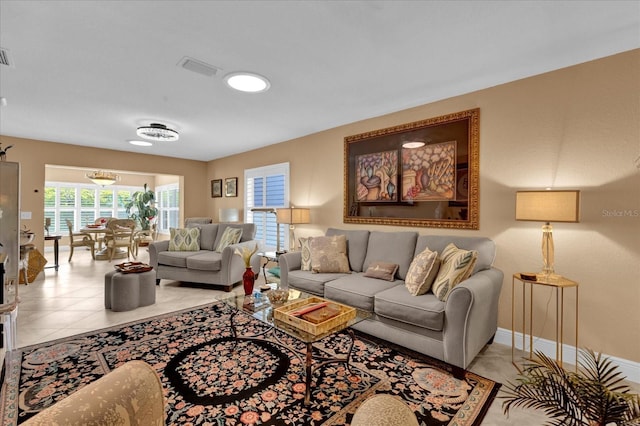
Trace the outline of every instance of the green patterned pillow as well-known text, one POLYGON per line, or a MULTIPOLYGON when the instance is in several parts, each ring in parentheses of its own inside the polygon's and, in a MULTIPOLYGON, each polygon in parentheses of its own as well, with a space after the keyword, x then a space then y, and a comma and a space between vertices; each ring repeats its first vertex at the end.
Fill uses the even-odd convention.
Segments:
POLYGON ((200 251, 200 228, 184 228, 182 229, 170 228, 170 232, 169 251, 200 251))
POLYGON ((312 237, 306 238, 299 238, 299 242, 301 250, 301 271, 311 271, 311 254, 310 245, 312 237))
POLYGON ((237 244, 240 240, 242 235, 242 228, 228 227, 225 230, 215 251, 218 252, 222 252, 224 249, 226 247, 233 244, 237 244))
POLYGON ((470 251, 459 249, 452 243, 446 247, 442 253, 441 258, 442 263, 435 281, 432 287, 433 292, 439 300, 446 301, 450 293, 456 285, 468 278, 471 274, 477 260, 478 251, 470 251))
POLYGON ((438 252, 427 248, 415 257, 411 263, 405 280, 405 284, 409 293, 415 296, 421 295, 426 293, 430 290, 433 283, 440 268, 440 260, 438 257, 438 252))

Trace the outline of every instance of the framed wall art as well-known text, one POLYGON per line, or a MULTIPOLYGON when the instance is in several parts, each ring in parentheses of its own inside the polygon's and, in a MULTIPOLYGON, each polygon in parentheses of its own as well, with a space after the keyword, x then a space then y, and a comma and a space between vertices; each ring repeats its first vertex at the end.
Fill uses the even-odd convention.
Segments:
POLYGON ((346 137, 344 141, 344 195, 343 218, 345 223, 354 223, 468 229, 479 229, 479 109, 473 109, 346 137))
POLYGON ((236 177, 232 177, 234 178, 226 178, 224 183, 225 185, 225 197, 237 197, 237 184, 238 178, 236 177))
POLYGON ((211 197, 214 198, 222 197, 222 179, 213 179, 215 180, 211 180, 211 197))

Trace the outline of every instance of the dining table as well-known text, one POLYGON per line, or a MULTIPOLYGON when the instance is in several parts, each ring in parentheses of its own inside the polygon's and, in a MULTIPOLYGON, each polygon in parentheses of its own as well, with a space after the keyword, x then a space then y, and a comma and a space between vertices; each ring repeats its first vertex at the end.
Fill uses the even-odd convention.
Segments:
MULTIPOLYGON (((103 248, 103 243, 105 239, 106 234, 110 232, 108 228, 104 225, 87 225, 79 230, 81 233, 85 233, 93 235, 94 240, 98 243, 98 247, 95 256, 95 260, 109 260, 110 257, 108 251, 108 247, 104 246, 103 248)), ((127 251, 117 248, 114 254, 113 259, 120 259, 128 257, 127 251)))

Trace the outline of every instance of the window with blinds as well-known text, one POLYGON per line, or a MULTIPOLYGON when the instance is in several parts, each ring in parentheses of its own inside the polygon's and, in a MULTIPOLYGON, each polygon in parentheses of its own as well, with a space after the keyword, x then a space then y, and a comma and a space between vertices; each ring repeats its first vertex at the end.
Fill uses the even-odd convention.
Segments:
POLYGON ((156 206, 158 209, 158 219, 157 224, 159 233, 168 233, 170 228, 180 228, 179 215, 180 217, 180 198, 179 183, 174 184, 160 185, 156 187, 156 206))
POLYGON ((245 188, 245 196, 244 207, 246 223, 254 223, 256 227, 256 239, 262 243, 261 247, 266 250, 276 251, 278 237, 280 241, 280 247, 288 247, 288 232, 284 229, 286 225, 280 227, 280 234, 277 233, 278 228, 275 213, 260 211, 251 211, 255 208, 266 209, 275 209, 289 206, 289 163, 281 163, 279 164, 245 170, 244 176, 245 188))

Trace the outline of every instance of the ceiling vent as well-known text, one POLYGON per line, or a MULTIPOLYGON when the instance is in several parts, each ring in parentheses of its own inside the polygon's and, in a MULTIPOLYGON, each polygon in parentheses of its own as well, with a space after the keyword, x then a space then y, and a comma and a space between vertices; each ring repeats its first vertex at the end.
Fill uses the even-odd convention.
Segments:
POLYGON ((13 61, 11 57, 10 56, 10 51, 7 49, 0 47, 0 65, 4 65, 6 66, 13 67, 13 61))
POLYGON ((185 57, 177 64, 181 67, 190 71, 210 77, 215 76, 220 69, 216 67, 201 61, 189 57, 185 57))

